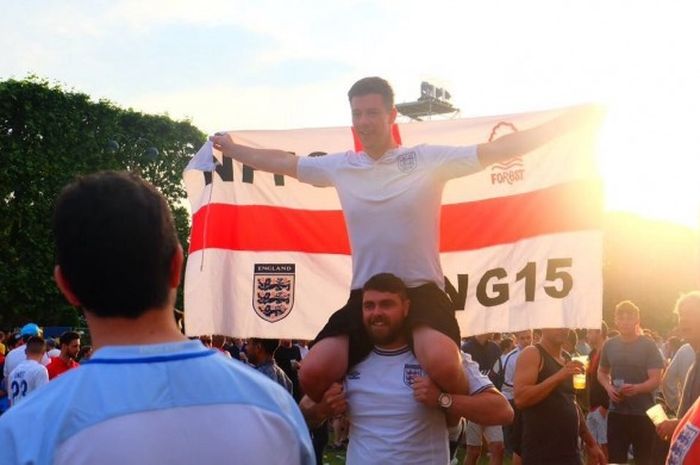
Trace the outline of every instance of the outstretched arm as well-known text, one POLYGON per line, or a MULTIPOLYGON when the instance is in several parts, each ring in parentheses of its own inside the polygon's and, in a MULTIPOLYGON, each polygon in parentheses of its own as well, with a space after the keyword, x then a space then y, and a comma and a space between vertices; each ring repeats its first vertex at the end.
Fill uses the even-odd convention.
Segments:
POLYGON ((235 143, 231 135, 227 133, 219 133, 209 138, 215 149, 220 150, 223 154, 255 169, 296 178, 298 157, 290 153, 281 150, 267 149, 258 149, 235 143))
POLYGON ((600 120, 602 113, 599 107, 589 105, 571 109, 547 122, 533 128, 505 135, 491 142, 478 145, 477 151, 480 164, 484 167, 518 156, 523 155, 545 144, 551 140, 568 132, 600 120))

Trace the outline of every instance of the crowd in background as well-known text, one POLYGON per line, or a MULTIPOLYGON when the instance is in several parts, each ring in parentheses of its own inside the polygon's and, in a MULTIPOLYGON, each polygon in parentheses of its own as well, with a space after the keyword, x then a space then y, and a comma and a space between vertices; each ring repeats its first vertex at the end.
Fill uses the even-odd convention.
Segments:
MULTIPOLYGON (((458 441, 452 444, 452 456, 456 457, 456 448, 465 448, 464 465, 475 465, 481 455, 487 455, 490 465, 500 465, 508 455, 515 465, 521 463, 522 439, 522 422, 515 398, 515 382, 518 357, 526 347, 542 343, 543 330, 536 329, 511 333, 490 333, 462 339, 461 349, 479 364, 481 370, 506 397, 516 412, 516 420, 510 425, 481 427, 475 424, 468 424, 458 441)), ((58 338, 42 338, 40 328, 33 322, 13 331, 0 331, 0 365, 3 369, 3 388, 0 407, 3 412, 29 393, 13 392, 13 372, 34 370, 35 388, 90 359, 91 346, 81 344, 82 333, 67 330, 58 338)), ((207 347, 217 350, 226 357, 237 360, 266 375, 281 385, 299 402, 303 395, 299 383, 298 370, 308 350, 309 341, 284 339, 232 338, 219 335, 204 335, 197 338, 207 347)), ((600 330, 566 330, 560 346, 569 359, 586 358, 586 389, 576 389, 575 394, 592 436, 608 458, 608 426, 611 416, 611 399, 598 377, 602 351, 606 342, 620 337, 620 330, 610 329, 604 321, 600 330)), ((685 338, 682 328, 676 327, 664 335, 655 330, 637 325, 634 331, 657 351, 660 373, 658 383, 651 391, 652 404, 660 404, 674 428, 689 404, 680 411, 684 385, 695 360, 695 350, 685 338)), ((664 464, 668 454, 670 437, 674 430, 662 423, 653 435, 644 437, 647 458, 639 457, 641 444, 630 439, 625 446, 625 459, 636 457, 637 463, 664 464)), ((337 415, 311 431, 317 456, 322 457, 324 450, 342 451, 348 445, 348 422, 344 415, 337 415)))

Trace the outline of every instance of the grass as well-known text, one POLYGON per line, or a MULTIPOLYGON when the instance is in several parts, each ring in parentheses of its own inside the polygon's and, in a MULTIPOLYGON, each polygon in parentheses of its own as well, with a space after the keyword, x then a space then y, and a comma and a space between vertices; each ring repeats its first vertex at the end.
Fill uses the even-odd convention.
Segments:
MULTIPOLYGON (((324 453, 324 457, 323 461, 324 465, 345 465, 345 451, 338 451, 328 450, 324 453)), ((461 465, 463 462, 465 451, 463 447, 458 450, 457 456, 459 460, 459 464, 461 465)), ((488 465, 488 458, 482 455, 478 461, 478 465, 488 465)), ((511 460, 506 457, 503 463, 505 465, 511 465, 511 460)))

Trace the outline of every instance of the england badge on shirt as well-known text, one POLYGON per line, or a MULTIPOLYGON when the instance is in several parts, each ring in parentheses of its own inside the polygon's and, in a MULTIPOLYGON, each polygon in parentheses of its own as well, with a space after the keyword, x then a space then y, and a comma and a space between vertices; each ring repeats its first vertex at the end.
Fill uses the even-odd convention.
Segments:
POLYGON ((403 380, 406 385, 410 387, 413 383, 415 377, 421 377, 425 376, 425 373, 419 364, 405 364, 403 372, 403 380))
POLYGON ((416 169, 417 164, 417 156, 415 151, 410 151, 399 155, 397 161, 399 170, 405 173, 408 173, 416 169))
POLYGON ((269 322, 277 322, 288 316, 293 307, 294 301, 295 277, 295 264, 254 264, 253 293, 253 307, 258 316, 269 322))

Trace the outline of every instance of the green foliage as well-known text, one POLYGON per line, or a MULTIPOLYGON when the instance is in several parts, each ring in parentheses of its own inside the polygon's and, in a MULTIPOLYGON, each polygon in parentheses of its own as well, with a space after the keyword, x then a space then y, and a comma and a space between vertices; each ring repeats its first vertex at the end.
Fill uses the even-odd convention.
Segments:
POLYGON ((76 176, 106 169, 120 170, 125 169, 136 172, 159 188, 171 205, 181 241, 186 250, 189 233, 188 213, 181 203, 185 195, 181 174, 189 158, 205 138, 204 134, 188 122, 176 122, 165 116, 148 115, 120 108, 107 101, 94 102, 86 95, 68 90, 35 77, 22 80, 6 80, 0 84, 0 232, 0 327, 10 327, 31 320, 43 325, 81 325, 79 313, 67 305, 56 289, 52 277, 54 261, 50 223, 55 198, 62 188, 76 176))

